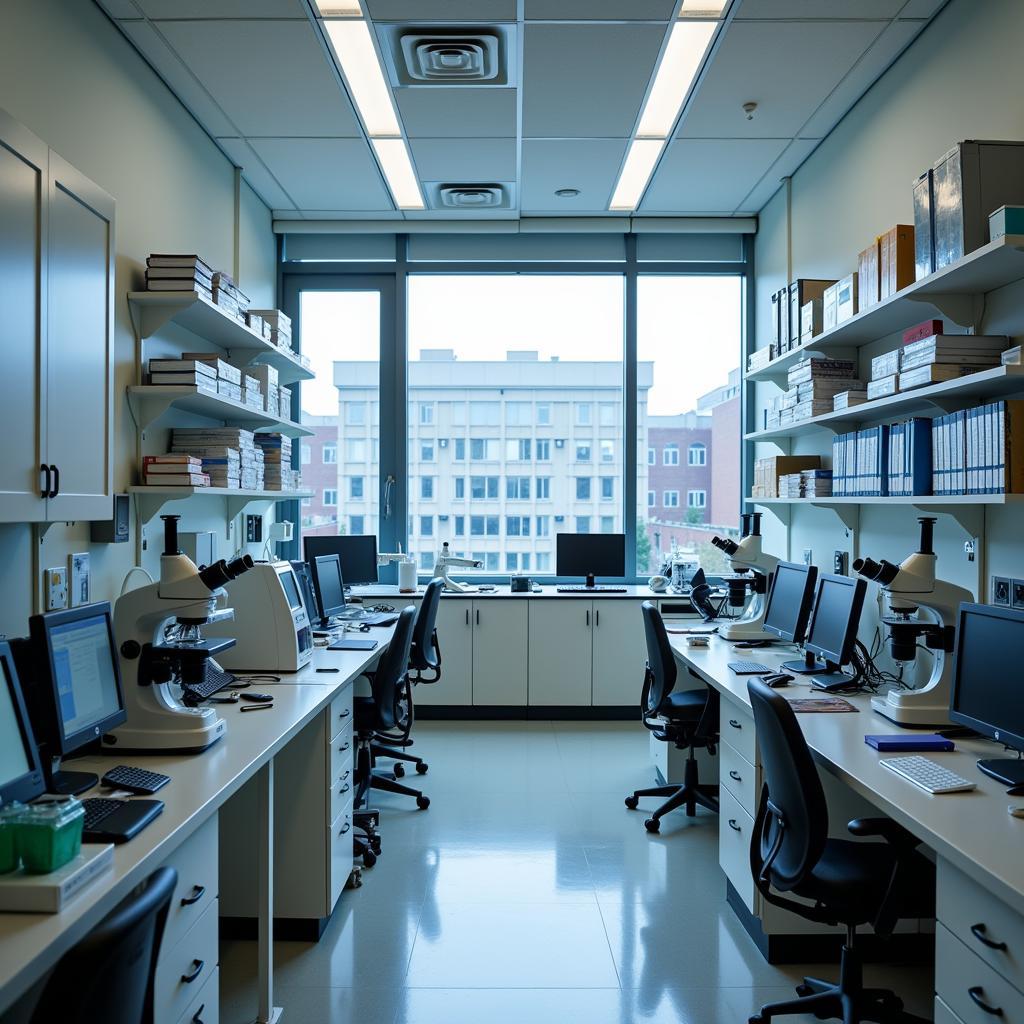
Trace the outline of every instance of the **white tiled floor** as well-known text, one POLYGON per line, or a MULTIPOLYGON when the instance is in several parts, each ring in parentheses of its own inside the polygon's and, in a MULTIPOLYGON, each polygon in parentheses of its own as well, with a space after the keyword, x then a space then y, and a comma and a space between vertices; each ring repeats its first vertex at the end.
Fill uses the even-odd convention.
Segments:
MULTIPOLYGON (((433 800, 428 811, 417 811, 411 800, 380 793, 373 802, 382 809, 383 855, 358 890, 346 891, 320 944, 281 942, 276 946, 276 1002, 285 1008, 285 1020, 310 1024, 628 1024, 741 1024, 763 1002, 792 997, 792 986, 805 972, 833 977, 834 968, 774 967, 764 961, 724 901, 724 880, 717 863, 717 817, 702 811, 691 821, 678 812, 665 820, 660 837, 645 833, 642 812, 627 812, 622 798, 635 788, 650 784, 647 733, 633 723, 422 723, 417 726, 417 750, 431 762, 429 774, 417 780, 433 800)), ((253 1020, 253 943, 223 942, 222 947, 222 1020, 228 1024, 253 1020)), ((912 1011, 930 1017, 931 978, 925 970, 869 969, 869 983, 896 986, 912 1011)))

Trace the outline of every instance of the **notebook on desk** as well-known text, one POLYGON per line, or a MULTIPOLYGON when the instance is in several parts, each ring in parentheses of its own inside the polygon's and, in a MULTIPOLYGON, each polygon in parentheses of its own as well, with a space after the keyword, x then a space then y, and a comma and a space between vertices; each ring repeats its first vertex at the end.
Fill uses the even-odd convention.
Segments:
POLYGON ((378 641, 356 638, 342 637, 327 647, 327 650, 336 651, 373 651, 378 645, 378 641))

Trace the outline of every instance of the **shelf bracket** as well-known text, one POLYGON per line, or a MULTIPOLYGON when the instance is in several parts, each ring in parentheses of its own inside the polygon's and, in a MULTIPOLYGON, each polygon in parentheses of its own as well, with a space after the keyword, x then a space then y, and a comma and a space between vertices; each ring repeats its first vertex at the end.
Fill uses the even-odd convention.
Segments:
POLYGON ((909 300, 935 306, 943 316, 964 327, 976 327, 980 322, 984 308, 984 296, 975 294, 931 293, 932 294, 912 295, 908 296, 909 300))
POLYGON ((809 502, 813 507, 827 509, 833 512, 843 525, 846 531, 847 538, 853 536, 859 527, 860 511, 860 505, 855 503, 847 504, 835 504, 824 502, 820 503, 812 500, 809 502))
POLYGON ((226 517, 229 523, 246 509, 250 505, 258 502, 262 502, 268 505, 273 504, 273 499, 256 498, 251 496, 228 496, 225 498, 226 510, 226 517))
POLYGON ((167 496, 158 494, 147 495, 134 492, 133 496, 137 518, 141 529, 154 519, 168 500, 167 496))
POLYGON ((937 505, 915 504, 913 508, 926 515, 933 515, 937 512, 949 516, 955 520, 969 537, 979 537, 984 535, 985 506, 981 505, 960 504, 952 505, 937 505))
POLYGON ((170 409, 174 404, 174 398, 170 396, 144 396, 128 391, 127 396, 129 407, 138 430, 144 434, 148 427, 170 409))
POLYGON ((787 504, 775 504, 759 505, 756 499, 750 499, 749 504, 756 506, 765 510, 778 520, 782 525, 788 528, 791 520, 791 510, 792 506, 787 504))

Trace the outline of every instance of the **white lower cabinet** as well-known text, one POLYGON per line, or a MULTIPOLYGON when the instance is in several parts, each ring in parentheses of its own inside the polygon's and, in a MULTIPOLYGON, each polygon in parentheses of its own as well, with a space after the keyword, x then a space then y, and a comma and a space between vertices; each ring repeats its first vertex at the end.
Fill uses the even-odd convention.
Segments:
POLYGON ((473 702, 473 639, 472 600, 446 596, 439 602, 436 625, 441 656, 441 678, 437 683, 418 685, 415 691, 415 703, 420 706, 471 706, 473 702))
POLYGON ((644 678, 647 655, 641 600, 597 600, 593 601, 593 665, 592 702, 594 706, 639 707, 644 678))
POLYGON ((595 602, 584 600, 528 600, 529 651, 528 666, 529 673, 528 700, 529 706, 589 706, 592 702, 592 680, 593 670, 592 647, 595 602))
POLYGON ((219 1024, 220 1019, 219 1008, 219 967, 215 969, 179 1019, 178 1024, 219 1024))
POLYGON ((528 697, 527 671, 528 653, 528 612, 527 601, 514 598, 492 598, 474 601, 472 611, 472 634, 473 704, 479 706, 526 706, 528 697))

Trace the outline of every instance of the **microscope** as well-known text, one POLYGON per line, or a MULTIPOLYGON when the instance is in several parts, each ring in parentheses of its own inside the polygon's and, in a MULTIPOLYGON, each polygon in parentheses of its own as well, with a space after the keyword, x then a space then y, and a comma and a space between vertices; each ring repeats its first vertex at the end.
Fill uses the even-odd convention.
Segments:
POLYGON ((729 588, 728 604, 733 609, 743 609, 739 617, 719 628, 719 635, 730 641, 771 641, 772 637, 763 630, 768 582, 778 563, 779 559, 763 552, 760 529, 761 513, 741 513, 741 537, 739 542, 726 538, 713 537, 711 543, 726 555, 737 574, 730 577, 723 577, 729 588), (751 593, 749 601, 747 595, 748 587, 751 593))
POLYGON ((482 568, 483 564, 480 560, 459 557, 450 554, 449 543, 445 541, 435 563, 433 577, 444 580, 446 590, 460 594, 474 592, 478 589, 472 585, 455 581, 449 578, 449 567, 482 568))
POLYGON ((884 560, 877 562, 869 558, 858 559, 853 562, 854 571, 865 578, 879 583, 889 597, 891 616, 881 619, 890 630, 890 648, 893 659, 903 663, 915 662, 919 637, 933 654, 932 672, 928 682, 922 688, 911 691, 890 690, 886 694, 872 697, 871 703, 874 710, 901 726, 912 727, 948 725, 949 719, 955 628, 959 605, 973 600, 973 595, 963 588, 935 578, 936 555, 933 550, 934 518, 921 517, 919 550, 911 554, 898 566, 884 560), (924 621, 917 616, 919 607, 930 610, 937 621, 924 621))
POLYGON ((245 555, 228 563, 222 560, 200 569, 178 549, 177 530, 178 515, 164 515, 164 544, 158 581, 121 595, 114 607, 114 635, 118 646, 127 722, 103 739, 105 743, 125 750, 195 752, 204 750, 226 733, 226 723, 213 708, 189 708, 181 701, 181 686, 203 682, 209 659, 236 644, 234 638, 202 638, 201 626, 235 617, 232 608, 216 607, 226 595, 224 585, 254 566, 251 556, 245 555))

